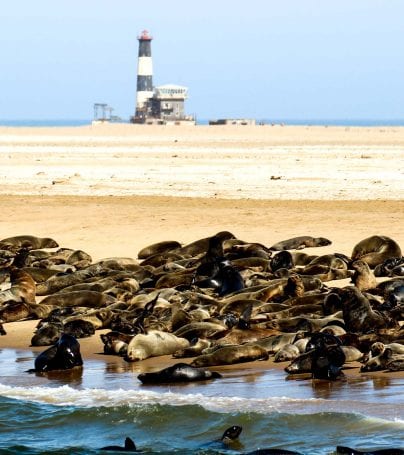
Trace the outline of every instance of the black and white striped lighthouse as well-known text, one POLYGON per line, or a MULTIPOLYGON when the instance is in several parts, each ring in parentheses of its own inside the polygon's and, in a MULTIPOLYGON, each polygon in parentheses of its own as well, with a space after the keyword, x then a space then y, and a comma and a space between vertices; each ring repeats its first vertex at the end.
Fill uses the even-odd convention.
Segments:
POLYGON ((144 30, 138 38, 139 44, 138 61, 137 84, 136 109, 135 118, 139 121, 144 120, 147 116, 149 108, 149 100, 153 95, 152 67, 151 46, 151 42, 152 38, 149 34, 147 30, 144 30))

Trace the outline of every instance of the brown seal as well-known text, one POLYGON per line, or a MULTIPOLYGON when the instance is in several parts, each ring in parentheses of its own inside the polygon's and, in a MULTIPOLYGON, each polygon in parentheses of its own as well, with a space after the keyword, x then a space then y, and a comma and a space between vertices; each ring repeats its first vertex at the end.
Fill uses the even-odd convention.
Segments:
POLYGON ((181 248, 181 244, 177 241, 173 241, 167 240, 169 241, 163 241, 149 245, 141 249, 138 253, 138 259, 145 259, 151 256, 164 253, 168 251, 176 249, 181 248))
POLYGON ((35 304, 36 284, 30 274, 18 268, 12 267, 9 273, 10 277, 11 287, 8 289, 0 292, 0 304, 8 302, 22 302, 30 304, 35 304))
POLYGON ((353 261, 360 259, 365 262, 371 267, 373 268, 379 264, 381 264, 387 259, 397 257, 401 257, 402 255, 400 246, 392 239, 386 236, 374 235, 363 240, 354 246, 351 257, 353 261))
POLYGON ((13 250, 17 250, 21 248, 34 249, 51 248, 55 248, 59 246, 55 240, 51 238, 44 238, 38 237, 31 235, 21 235, 7 238, 0 240, 0 249, 13 250))
POLYGON ((377 286, 377 282, 376 278, 374 274, 367 263, 362 260, 357 260, 352 263, 352 267, 355 272, 351 279, 355 286, 361 291, 375 288, 377 286))
POLYGON ((245 362, 248 362, 256 360, 267 360, 269 356, 266 350, 260 346, 256 345, 233 345, 229 346, 225 346, 218 349, 210 354, 201 355, 195 358, 191 363, 192 366, 198 367, 202 367, 220 365, 226 365, 245 362))
POLYGON ((268 249, 278 251, 294 249, 302 249, 308 247, 317 247, 330 245, 332 242, 328 239, 323 237, 301 236, 291 238, 274 244, 268 249))

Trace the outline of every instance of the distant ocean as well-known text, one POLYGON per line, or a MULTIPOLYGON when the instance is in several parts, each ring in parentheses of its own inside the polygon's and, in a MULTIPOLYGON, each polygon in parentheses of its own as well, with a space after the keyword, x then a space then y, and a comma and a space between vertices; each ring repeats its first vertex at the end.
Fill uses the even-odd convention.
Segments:
MULTIPOLYGON (((257 117, 256 122, 258 124, 294 125, 299 126, 299 125, 338 126, 404 126, 404 119, 258 119, 257 117)), ((0 119, 0 126, 25 127, 48 127, 79 126, 90 125, 92 121, 91 119, 82 119, 34 120, 30 119, 20 120, 12 120, 0 119)), ((197 119, 197 125, 207 125, 210 121, 206 119, 197 119)), ((121 124, 130 122, 122 120, 121 124)))

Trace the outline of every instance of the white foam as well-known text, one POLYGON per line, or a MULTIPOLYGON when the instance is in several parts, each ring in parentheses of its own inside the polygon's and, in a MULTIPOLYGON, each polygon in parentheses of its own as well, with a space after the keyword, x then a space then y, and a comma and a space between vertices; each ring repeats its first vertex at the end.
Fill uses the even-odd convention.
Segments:
POLYGON ((127 390, 121 389, 112 390, 100 389, 92 389, 76 390, 67 385, 54 388, 44 387, 16 387, 0 384, 0 396, 29 401, 62 406, 96 407, 101 406, 144 405, 154 404, 180 406, 187 405, 200 405, 208 410, 216 412, 284 412, 286 407, 293 408, 293 412, 300 408, 306 407, 309 403, 314 404, 322 404, 324 400, 311 398, 307 399, 294 399, 286 397, 274 397, 262 399, 253 399, 238 397, 211 397, 201 394, 185 394, 170 392, 161 393, 152 391, 127 390))

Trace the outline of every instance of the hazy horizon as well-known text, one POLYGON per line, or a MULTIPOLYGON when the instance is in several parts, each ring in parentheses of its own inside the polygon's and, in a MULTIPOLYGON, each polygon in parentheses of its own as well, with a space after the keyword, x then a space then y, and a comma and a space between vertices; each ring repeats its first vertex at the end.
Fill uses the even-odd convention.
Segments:
POLYGON ((186 112, 204 120, 227 117, 243 117, 280 120, 398 120, 404 118, 404 63, 402 47, 404 40, 404 1, 361 0, 333 2, 321 0, 286 0, 282 2, 252 0, 248 2, 224 0, 217 2, 207 0, 202 4, 192 4, 183 0, 142 2, 125 0, 113 3, 102 0, 40 1, 17 0, 3 6, 0 36, 3 44, 0 77, 1 92, 0 120, 49 119, 92 119, 94 103, 105 102, 115 109, 113 113, 126 120, 134 113, 135 105, 138 43, 137 37, 144 28, 152 34, 153 80, 154 86, 172 83, 189 87, 189 98, 186 102, 186 112))

